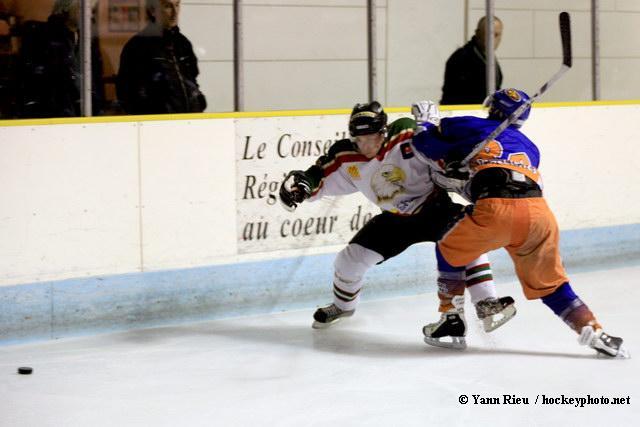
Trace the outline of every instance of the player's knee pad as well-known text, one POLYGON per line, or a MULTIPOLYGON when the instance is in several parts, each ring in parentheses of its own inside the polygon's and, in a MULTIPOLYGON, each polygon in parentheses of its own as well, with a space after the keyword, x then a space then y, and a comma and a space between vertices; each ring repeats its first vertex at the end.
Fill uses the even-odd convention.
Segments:
POLYGON ((461 272, 464 276, 465 266, 457 267, 453 266, 447 262, 442 254, 438 244, 436 244, 436 258, 439 272, 461 272))
POLYGON ((361 281, 363 276, 369 268, 383 260, 383 256, 376 252, 357 244, 351 243, 338 253, 334 263, 335 273, 337 281, 347 284, 361 281))

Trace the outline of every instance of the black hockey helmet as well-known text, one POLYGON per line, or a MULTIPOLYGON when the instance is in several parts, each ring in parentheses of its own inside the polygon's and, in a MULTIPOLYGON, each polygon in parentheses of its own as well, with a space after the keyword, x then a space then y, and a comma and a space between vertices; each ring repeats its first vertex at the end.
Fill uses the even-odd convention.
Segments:
POLYGON ((387 115, 384 111, 380 103, 376 101, 371 101, 373 102, 361 104, 359 103, 355 105, 352 111, 349 122, 349 131, 351 136, 357 136, 377 133, 385 130, 387 122, 387 115))

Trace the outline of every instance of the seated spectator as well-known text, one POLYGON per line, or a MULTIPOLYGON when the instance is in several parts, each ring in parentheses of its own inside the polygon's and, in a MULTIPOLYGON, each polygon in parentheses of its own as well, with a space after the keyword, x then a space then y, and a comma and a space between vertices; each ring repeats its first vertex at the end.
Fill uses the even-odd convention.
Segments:
POLYGON ((202 112, 206 107, 206 100, 199 87, 196 79, 199 73, 197 60, 190 42, 180 31, 177 24, 180 10, 180 0, 146 0, 146 11, 150 23, 126 43, 121 54, 116 86, 118 99, 127 114, 152 114, 202 112))
MULTIPOLYGON (((485 45, 486 23, 486 16, 479 20, 474 35, 471 40, 452 54, 447 61, 446 66, 442 98, 440 102, 443 105, 468 104, 481 104, 488 94, 486 80, 486 49, 485 45)), ((502 21, 494 15, 494 50, 498 48, 501 40, 503 29, 502 21)), ((497 58, 495 62, 496 91, 501 88, 502 80, 502 74, 497 58)))

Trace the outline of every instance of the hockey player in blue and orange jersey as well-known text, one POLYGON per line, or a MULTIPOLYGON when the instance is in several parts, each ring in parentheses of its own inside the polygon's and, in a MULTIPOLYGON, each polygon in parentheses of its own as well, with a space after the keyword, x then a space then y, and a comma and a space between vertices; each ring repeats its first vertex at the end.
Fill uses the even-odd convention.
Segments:
MULTIPOLYGON (((364 275, 369 268, 399 254, 414 243, 438 240, 462 210, 462 205, 453 203, 447 192, 440 189, 432 182, 429 165, 424 158, 415 155, 412 140, 416 126, 414 119, 402 118, 387 125, 387 116, 379 103, 356 104, 349 119, 350 138, 338 141, 306 171, 292 171, 284 181, 280 193, 280 199, 287 208, 292 209, 299 203, 307 199, 311 201, 324 197, 360 192, 379 207, 383 212, 369 220, 343 250, 339 252, 334 264, 333 303, 315 311, 313 327, 318 328, 327 327, 339 319, 353 314, 359 300, 364 275)), ((463 295, 466 284, 479 317, 485 322, 485 330, 493 330, 516 314, 511 297, 497 299, 487 256, 481 253, 473 259, 465 263, 465 273, 454 280, 445 272, 440 272, 438 279, 441 300, 440 309, 443 313, 462 311, 463 295), (450 286, 461 290, 457 299, 445 290, 450 286)), ((464 348, 465 323, 462 317, 454 330, 438 335, 435 345, 464 348), (453 337, 450 342, 439 339, 453 337)))
MULTIPOLYGON (((577 333, 581 344, 588 345, 600 353, 612 357, 625 358, 629 356, 622 344, 623 339, 606 334, 590 309, 573 291, 563 266, 559 251, 559 230, 554 216, 543 198, 541 178, 538 170, 540 159, 539 149, 519 129, 530 114, 530 105, 516 122, 493 140, 488 142, 480 152, 468 162, 468 170, 453 170, 452 165, 458 165, 504 120, 529 99, 525 92, 513 89, 505 89, 492 94, 484 104, 489 107, 489 115, 486 119, 467 116, 440 119, 437 111, 427 100, 416 104, 412 109, 422 131, 413 138, 417 151, 432 161, 435 168, 443 168, 433 176, 435 181, 458 190, 473 203, 473 207, 437 244, 437 254, 440 270, 453 273, 462 271, 467 263, 481 254, 500 248, 505 248, 513 260, 517 275, 527 299, 540 299, 577 333), (464 173, 468 173, 467 179, 458 180, 464 173)), ((436 324, 426 325, 423 331, 428 339, 436 324)))

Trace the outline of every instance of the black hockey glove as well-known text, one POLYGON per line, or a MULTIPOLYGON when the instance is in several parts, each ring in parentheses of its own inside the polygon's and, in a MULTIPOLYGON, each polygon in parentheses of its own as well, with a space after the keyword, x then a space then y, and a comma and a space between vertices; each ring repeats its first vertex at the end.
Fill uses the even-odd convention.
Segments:
POLYGON ((302 203, 306 199, 310 197, 311 193, 311 184, 308 176, 303 171, 297 170, 289 172, 281 184, 279 194, 280 200, 286 210, 293 211, 296 209, 298 204, 302 203))
POLYGON ((445 163, 444 168, 444 176, 454 179, 459 180, 469 180, 469 171, 468 166, 462 165, 461 161, 456 160, 445 163))

